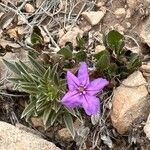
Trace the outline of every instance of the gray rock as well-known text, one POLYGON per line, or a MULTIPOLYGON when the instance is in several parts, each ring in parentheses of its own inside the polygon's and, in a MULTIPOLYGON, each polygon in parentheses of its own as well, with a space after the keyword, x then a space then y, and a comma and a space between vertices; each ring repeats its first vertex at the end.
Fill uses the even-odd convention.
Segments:
POLYGON ((123 81, 121 85, 115 90, 114 91, 114 95, 112 99, 112 103, 113 107, 111 114, 111 118, 113 125, 121 135, 128 131, 134 122, 137 121, 142 118, 143 119, 147 117, 149 112, 150 106, 150 99, 146 96, 148 96, 148 92, 146 86, 145 88, 146 81, 141 72, 140 71, 136 71, 123 81))
POLYGON ((136 9, 137 6, 141 0, 127 0, 128 7, 131 9, 136 9))
POLYGON ((114 15, 115 13, 116 18, 120 18, 125 17, 126 13, 126 12, 125 8, 119 8, 115 10, 114 15))
POLYGON ((145 44, 146 42, 150 48, 150 19, 149 19, 144 22, 143 23, 140 34, 140 36, 145 44))
POLYGON ((90 24, 91 25, 93 26, 98 24, 104 16, 105 15, 105 11, 91 11, 87 12, 83 12, 82 14, 83 18, 85 18, 85 20, 87 20, 90 24))
POLYGON ((1 121, 0 124, 0 149, 3 150, 60 150, 59 148, 54 145, 54 144, 43 139, 37 135, 34 134, 26 131, 7 123, 1 121))
POLYGON ((5 88, 10 89, 14 88, 13 87, 13 84, 7 81, 7 78, 10 77, 11 77, 12 73, 8 68, 3 62, 3 58, 4 59, 11 62, 15 62, 19 60, 19 59, 24 62, 26 62, 24 63, 28 62, 27 51, 23 50, 19 49, 21 50, 19 50, 15 53, 5 53, 7 54, 2 57, 0 57, 0 83, 1 83, 4 85, 0 88, 3 89, 7 89, 5 88))
POLYGON ((150 140, 150 113, 149 116, 147 120, 146 125, 144 127, 144 131, 148 139, 150 140))
POLYGON ((73 140, 71 135, 68 129, 67 128, 63 128, 59 130, 58 133, 59 138, 60 138, 65 141, 72 141, 73 140))
POLYGON ((72 28, 70 27, 72 26, 68 26, 65 28, 67 32, 65 33, 64 29, 60 29, 59 32, 59 44, 61 47, 65 46, 65 43, 68 42, 72 42, 73 46, 77 46, 76 39, 76 38, 79 34, 81 38, 83 35, 83 31, 77 26, 76 26, 72 28))

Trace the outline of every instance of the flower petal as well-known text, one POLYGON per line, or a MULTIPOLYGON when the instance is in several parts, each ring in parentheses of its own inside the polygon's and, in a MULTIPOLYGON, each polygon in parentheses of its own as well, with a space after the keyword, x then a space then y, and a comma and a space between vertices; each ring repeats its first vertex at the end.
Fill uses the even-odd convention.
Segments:
POLYGON ((66 93, 64 97, 63 97, 61 101, 63 105, 64 105, 69 108, 74 108, 82 105, 82 101, 80 99, 79 95, 77 91, 70 91, 66 93))
POLYGON ((88 69, 87 64, 84 62, 82 62, 78 71, 78 78, 81 84, 85 86, 89 84, 89 80, 88 69))
POLYGON ((110 83, 105 79, 101 78, 99 78, 94 80, 89 84, 90 85, 86 88, 88 89, 86 90, 88 94, 93 95, 95 95, 100 91, 107 85, 110 83))
POLYGON ((67 81, 69 90, 71 91, 75 90, 78 86, 79 85, 79 81, 77 77, 69 71, 67 71, 67 81))
POLYGON ((87 115, 92 116, 90 115, 95 115, 99 112, 100 108, 100 103, 99 98, 98 98, 94 96, 88 95, 86 95, 82 97, 82 106, 84 109, 87 115))

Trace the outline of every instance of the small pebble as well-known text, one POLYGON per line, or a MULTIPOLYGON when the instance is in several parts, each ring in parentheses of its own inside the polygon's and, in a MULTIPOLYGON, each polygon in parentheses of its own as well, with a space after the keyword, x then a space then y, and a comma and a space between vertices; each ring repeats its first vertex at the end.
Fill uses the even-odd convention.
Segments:
POLYGON ((27 13, 33 13, 35 10, 33 6, 31 4, 27 3, 25 6, 25 9, 27 13))
POLYGON ((120 8, 116 9, 117 10, 113 13, 117 16, 115 17, 118 18, 118 19, 124 17, 126 13, 126 10, 123 8, 120 8))

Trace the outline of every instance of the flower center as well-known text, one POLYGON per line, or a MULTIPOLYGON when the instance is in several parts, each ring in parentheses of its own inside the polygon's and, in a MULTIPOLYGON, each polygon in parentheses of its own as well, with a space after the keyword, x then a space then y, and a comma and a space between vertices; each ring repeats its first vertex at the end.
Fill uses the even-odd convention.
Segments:
POLYGON ((78 91, 80 94, 85 94, 86 92, 84 86, 79 86, 78 91))

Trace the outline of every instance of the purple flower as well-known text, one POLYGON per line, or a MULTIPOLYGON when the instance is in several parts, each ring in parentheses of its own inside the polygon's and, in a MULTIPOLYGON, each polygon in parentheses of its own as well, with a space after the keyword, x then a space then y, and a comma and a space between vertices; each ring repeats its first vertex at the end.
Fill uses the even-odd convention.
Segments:
POLYGON ((96 115, 100 108, 100 103, 99 98, 96 97, 96 94, 102 90, 109 82, 105 79, 101 78, 96 79, 90 82, 88 72, 88 68, 85 62, 82 62, 80 68, 79 68, 77 77, 69 71, 67 73, 67 81, 69 90, 62 99, 61 101, 66 107, 71 108, 79 107, 83 107, 87 115, 96 115))

